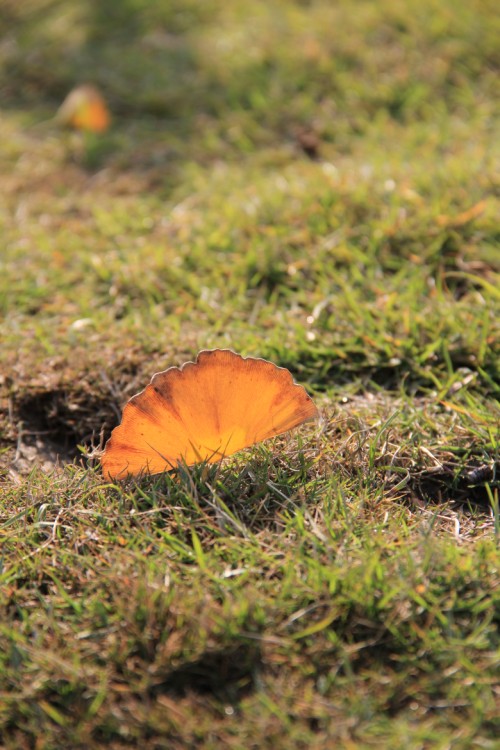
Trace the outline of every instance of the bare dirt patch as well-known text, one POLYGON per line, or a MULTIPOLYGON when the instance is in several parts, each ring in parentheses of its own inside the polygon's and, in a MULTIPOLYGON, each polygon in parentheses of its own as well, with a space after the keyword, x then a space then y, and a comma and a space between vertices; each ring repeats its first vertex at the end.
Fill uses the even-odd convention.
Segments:
POLYGON ((75 352, 74 360, 81 363, 77 371, 73 364, 62 358, 49 361, 33 375, 28 362, 16 363, 1 381, 0 416, 0 447, 4 450, 0 456, 0 466, 19 474, 27 474, 36 464, 46 471, 77 461, 86 461, 85 454, 95 448, 103 445, 120 419, 122 405, 134 391, 139 389, 137 374, 141 366, 134 351, 122 358, 110 356, 110 362, 97 369, 88 360, 88 356, 75 352))

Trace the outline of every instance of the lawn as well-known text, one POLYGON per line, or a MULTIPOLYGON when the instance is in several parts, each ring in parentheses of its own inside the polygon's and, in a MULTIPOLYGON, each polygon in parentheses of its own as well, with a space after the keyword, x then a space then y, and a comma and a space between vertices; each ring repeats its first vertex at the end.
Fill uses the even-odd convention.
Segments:
POLYGON ((153 4, 138 0, 0 0, 0 227, 0 747, 10 750, 113 748, 345 749, 495 749, 500 731, 499 624, 500 353, 499 124, 500 18, 493 0, 266 0, 162 0, 153 4), (154 373, 193 359, 201 349, 227 348, 286 367, 313 398, 322 418, 222 461, 119 483, 103 479, 98 458, 129 397, 145 387, 154 373), (56 112, 71 88, 87 81, 100 88, 112 113, 112 126, 102 134, 63 128, 56 112))

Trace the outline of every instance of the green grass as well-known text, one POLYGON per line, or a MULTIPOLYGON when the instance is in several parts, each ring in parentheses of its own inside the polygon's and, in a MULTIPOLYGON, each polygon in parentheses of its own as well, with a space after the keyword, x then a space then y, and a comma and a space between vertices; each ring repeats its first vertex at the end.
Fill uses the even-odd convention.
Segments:
POLYGON ((0 746, 7 748, 295 748, 492 748, 498 738, 500 382, 500 259, 498 225, 498 16, 494 2, 398 2, 187 1, 161 2, 0 1, 1 180, 0 337, 0 746), (224 463, 118 485, 103 482, 97 456, 129 397, 145 386, 154 372, 193 358, 200 348, 227 347, 286 366, 307 387, 321 411, 321 421, 237 455, 224 463), (53 117, 70 88, 87 80, 100 86, 114 115, 112 129, 100 136, 64 131, 53 117))

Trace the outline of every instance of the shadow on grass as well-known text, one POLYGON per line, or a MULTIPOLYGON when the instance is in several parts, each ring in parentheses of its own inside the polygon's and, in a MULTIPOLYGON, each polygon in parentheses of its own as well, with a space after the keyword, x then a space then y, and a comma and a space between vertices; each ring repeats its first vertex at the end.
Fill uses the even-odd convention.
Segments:
POLYGON ((492 491, 500 488, 500 461, 483 464, 473 459, 458 475, 454 466, 443 466, 434 470, 422 471, 412 479, 412 490, 424 505, 453 502, 459 505, 488 507, 491 503, 492 491))
MULTIPOLYGON (((182 87, 184 77, 193 75, 197 69, 195 53, 177 19, 182 16, 182 2, 162 3, 156 13, 146 13, 141 3, 130 0, 108 3, 53 0, 47 3, 33 3, 29 9, 10 10, 6 26, 15 42, 6 56, 2 88, 7 104, 31 106, 45 102, 52 104, 60 101, 74 85, 81 83, 83 77, 103 87, 115 111, 165 115, 176 111, 171 96, 173 91, 183 92, 183 100, 189 110, 191 89, 182 87), (141 42, 148 33, 156 36, 150 40, 150 49, 141 42), (55 67, 50 66, 55 58, 61 63, 55 67), (31 55, 25 54, 29 47, 31 55)), ((190 25, 196 27, 206 16, 200 7, 199 19, 193 11, 190 15, 190 25)))
POLYGON ((251 693, 254 688, 256 672, 262 665, 261 653, 257 643, 244 643, 224 649, 207 650, 195 660, 185 662, 166 672, 160 679, 155 674, 155 682, 148 691, 155 697, 161 694, 166 694, 176 697, 184 697, 190 694, 209 695, 224 703, 236 703, 244 697, 251 693))

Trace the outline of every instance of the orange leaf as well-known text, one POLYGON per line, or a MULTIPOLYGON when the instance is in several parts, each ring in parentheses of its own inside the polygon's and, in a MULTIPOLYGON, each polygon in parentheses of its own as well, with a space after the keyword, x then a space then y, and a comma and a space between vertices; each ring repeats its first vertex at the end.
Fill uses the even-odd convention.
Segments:
POLYGON ((144 391, 131 398, 124 408, 121 424, 115 428, 107 444, 101 460, 104 477, 110 479, 145 473, 154 474, 176 468, 181 462, 190 465, 204 461, 212 463, 259 442, 283 433, 310 419, 318 417, 318 411, 303 387, 294 382, 289 371, 263 359, 245 358, 229 350, 202 350, 195 361, 156 374, 144 391))

